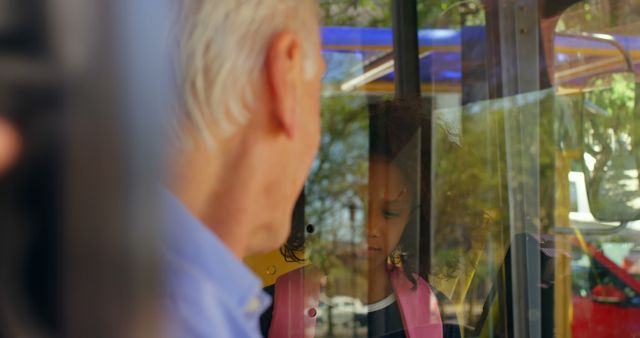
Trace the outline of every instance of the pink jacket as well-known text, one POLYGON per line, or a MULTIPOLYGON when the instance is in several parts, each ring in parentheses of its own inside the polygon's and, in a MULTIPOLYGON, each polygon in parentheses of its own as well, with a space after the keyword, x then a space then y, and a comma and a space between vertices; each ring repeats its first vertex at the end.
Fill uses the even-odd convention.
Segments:
MULTIPOLYGON (((282 338, 286 337, 297 338, 314 338, 317 309, 319 304, 320 287, 318 283, 312 283, 304 278, 304 269, 300 268, 285 274, 277 279, 275 286, 275 295, 272 319, 268 338, 282 338)), ((443 338, 442 322, 437 300, 429 285, 423 279, 416 276, 417 285, 414 289, 412 284, 400 270, 396 269, 391 274, 391 281, 399 306, 407 338, 443 338)))

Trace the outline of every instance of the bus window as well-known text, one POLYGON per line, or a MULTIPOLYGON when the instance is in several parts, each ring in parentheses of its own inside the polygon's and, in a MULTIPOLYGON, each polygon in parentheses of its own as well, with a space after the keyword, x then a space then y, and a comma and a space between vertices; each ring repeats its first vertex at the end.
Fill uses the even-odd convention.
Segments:
MULTIPOLYGON (((640 241, 637 216, 640 209, 636 202, 638 191, 637 133, 638 101, 636 97, 639 69, 639 38, 637 34, 640 23, 640 6, 634 1, 594 1, 575 3, 560 16, 555 27, 555 78, 558 100, 566 107, 574 108, 560 112, 558 125, 566 136, 558 138, 564 145, 555 160, 567 169, 570 181, 575 176, 576 192, 579 212, 562 213, 558 215, 556 226, 574 228, 574 235, 559 236, 558 245, 579 247, 584 260, 573 260, 558 271, 571 276, 571 280, 560 280, 556 300, 556 317, 568 323, 564 329, 575 337, 599 337, 632 336, 638 332, 637 322, 640 317, 638 302, 639 278, 631 272, 629 263, 633 258, 632 249, 640 241), (567 284, 587 286, 582 292, 568 291, 567 284), (587 267, 588 275, 578 272, 587 267)), ((566 184, 561 181, 556 185, 559 190, 566 184)))
POLYGON ((324 12, 323 45, 328 68, 323 87, 323 132, 321 148, 304 190, 303 216, 295 223, 290 244, 264 261, 259 269, 274 296, 274 307, 264 321, 265 336, 277 336, 277 311, 288 311, 301 320, 296 332, 308 337, 591 337, 631 337, 640 331, 640 308, 637 249, 640 245, 638 175, 640 136, 637 130, 640 57, 640 6, 633 0, 412 1, 349 1, 321 0, 324 12), (282 307, 278 290, 298 300, 298 307, 282 307), (273 264, 275 260, 298 262, 288 268, 273 264))

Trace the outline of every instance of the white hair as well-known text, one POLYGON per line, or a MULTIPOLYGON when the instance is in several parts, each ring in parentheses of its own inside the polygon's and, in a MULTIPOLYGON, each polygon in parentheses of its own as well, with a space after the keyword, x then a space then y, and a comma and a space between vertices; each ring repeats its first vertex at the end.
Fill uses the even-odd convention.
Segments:
POLYGON ((196 128, 208 144, 215 144, 214 140, 228 136, 248 120, 253 103, 258 81, 263 75, 262 68, 264 64, 268 45, 272 36, 285 29, 289 29, 300 34, 305 55, 304 73, 307 77, 313 74, 315 58, 310 56, 309 36, 310 32, 308 20, 318 17, 317 0, 182 0, 181 30, 179 44, 181 55, 179 67, 183 100, 182 110, 186 121, 196 128))

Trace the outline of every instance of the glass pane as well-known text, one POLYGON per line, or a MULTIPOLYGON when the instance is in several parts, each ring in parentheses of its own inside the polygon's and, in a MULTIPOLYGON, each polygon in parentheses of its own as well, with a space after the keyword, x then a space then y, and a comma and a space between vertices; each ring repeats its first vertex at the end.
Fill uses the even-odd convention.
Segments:
MULTIPOLYGON (((557 239, 572 253, 561 272, 566 276, 560 285, 571 285, 571 292, 565 291, 566 307, 555 307, 561 316, 570 322, 569 329, 572 337, 595 337, 632 336, 637 333, 640 316, 640 287, 636 266, 640 235, 636 197, 638 193, 638 152, 636 146, 638 119, 638 76, 640 69, 638 28, 640 24, 640 5, 635 1, 585 1, 574 4, 563 13, 555 27, 555 77, 559 102, 567 109, 558 115, 558 125, 565 132, 558 139, 564 146, 557 160, 565 165, 570 184, 575 187, 575 210, 567 214, 559 204, 556 208, 560 227, 572 229, 557 239)), ((561 180, 556 188, 559 192, 564 184, 561 180)))
POLYGON ((607 337, 608 332, 615 332, 617 336, 632 336, 639 313, 632 306, 621 312, 616 320, 605 319, 607 314, 593 310, 598 302, 622 307, 637 301, 635 276, 638 247, 636 201, 638 187, 636 137, 637 114, 638 30, 640 7, 634 1, 565 1, 561 3, 525 1, 511 7, 508 2, 489 1, 478 7, 474 2, 442 3, 437 10, 432 2, 424 1, 421 25, 448 34, 455 48, 448 59, 427 55, 428 62, 421 62, 421 74, 431 74, 423 79, 422 93, 432 120, 430 181, 421 183, 430 186, 430 243, 420 243, 430 248, 429 282, 451 300, 452 320, 464 325, 464 336, 501 337, 607 337), (588 171, 583 170, 587 142, 599 149, 594 158, 611 142, 614 155, 603 160, 605 172, 599 192, 589 192, 595 185, 593 163, 588 171), (598 144, 592 142, 596 131, 609 138, 598 144), (598 107, 603 118, 585 120, 598 107), (593 90, 593 83, 599 83, 598 91, 593 90))
MULTIPOLYGON (((631 337, 640 331, 640 223, 633 214, 611 206, 636 206, 640 138, 637 103, 640 44, 640 6, 633 0, 500 1, 419 0, 415 9, 418 17, 417 37, 421 97, 411 100, 395 98, 394 66, 391 0, 352 1, 324 0, 323 48, 328 67, 323 90, 323 141, 305 189, 304 213, 295 227, 285 252, 288 264, 277 251, 263 269, 267 286, 293 271, 301 271, 306 288, 317 290, 317 297, 304 298, 306 336, 325 337, 383 337, 387 336, 472 337, 631 337), (605 193, 594 195, 595 166, 588 167, 587 155, 597 158, 608 143, 617 144, 623 155, 600 161, 604 168, 621 169, 625 178, 602 183, 605 193), (618 95, 617 87, 625 93, 620 100, 610 98, 618 95)), ((616 169, 607 171, 602 177, 616 177, 616 169)))
POLYGON ((498 268, 495 263, 504 252, 504 239, 509 238, 498 218, 500 191, 496 149, 489 146, 496 141, 495 119, 485 101, 489 94, 486 73, 486 47, 485 26, 486 14, 481 3, 472 1, 419 1, 420 27, 419 36, 424 39, 420 62, 422 79, 422 97, 432 121, 430 156, 432 160, 430 177, 425 177, 422 183, 430 194, 430 217, 426 223, 431 235, 421 244, 422 250, 428 250, 429 265, 425 274, 433 288, 444 295, 443 318, 445 322, 466 329, 465 336, 475 331, 498 268))
POLYGON ((328 68, 325 78, 322 98, 323 134, 319 154, 312 168, 306 187, 305 220, 315 226, 316 231, 306 234, 305 245, 311 266, 319 271, 325 277, 320 294, 321 304, 314 337, 367 337, 368 295, 369 287, 366 230, 368 204, 370 119, 374 106, 386 96, 393 94, 393 56, 390 1, 384 1, 379 7, 373 2, 325 1, 322 4, 325 16, 323 31, 323 52, 328 68))

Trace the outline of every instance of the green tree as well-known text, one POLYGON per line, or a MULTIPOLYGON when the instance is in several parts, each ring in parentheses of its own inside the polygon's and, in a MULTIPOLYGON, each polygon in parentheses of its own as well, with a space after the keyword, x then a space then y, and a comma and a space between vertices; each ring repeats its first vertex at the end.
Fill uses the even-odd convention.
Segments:
MULTIPOLYGON (((392 18, 391 10, 392 0, 325 0, 320 2, 324 15, 325 25, 330 26, 387 27, 391 27, 392 18)), ((471 0, 466 1, 454 0, 418 0, 417 5, 419 28, 449 28, 458 27, 463 23, 477 25, 482 24, 484 20, 481 1, 471 0)))

